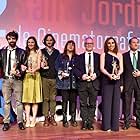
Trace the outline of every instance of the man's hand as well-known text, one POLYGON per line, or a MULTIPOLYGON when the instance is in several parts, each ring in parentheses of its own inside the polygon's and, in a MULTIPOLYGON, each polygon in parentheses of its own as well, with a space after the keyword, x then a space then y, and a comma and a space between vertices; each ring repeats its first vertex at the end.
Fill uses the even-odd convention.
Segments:
POLYGON ((132 75, 135 77, 139 77, 140 76, 140 72, 137 68, 133 73, 132 71, 132 75))
POLYGON ((82 80, 88 80, 89 79, 87 74, 83 74, 82 76, 82 80))
POLYGON ((96 73, 92 73, 91 72, 90 77, 92 81, 96 79, 97 77, 96 73))
POLYGON ((26 71, 27 67, 25 65, 21 65, 21 69, 22 71, 26 71))

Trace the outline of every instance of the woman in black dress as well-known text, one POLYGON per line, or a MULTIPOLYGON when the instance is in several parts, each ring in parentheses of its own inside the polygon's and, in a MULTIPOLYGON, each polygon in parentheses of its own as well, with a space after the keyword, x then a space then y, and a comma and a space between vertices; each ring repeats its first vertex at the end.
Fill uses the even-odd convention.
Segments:
POLYGON ((107 38, 104 44, 104 53, 101 54, 100 65, 101 72, 103 73, 102 80, 102 103, 103 107, 102 114, 102 129, 105 131, 119 131, 119 120, 120 102, 120 96, 121 92, 120 85, 120 77, 123 71, 123 61, 122 54, 118 52, 118 47, 116 42, 114 38, 112 37, 108 37, 110 38, 107 38))

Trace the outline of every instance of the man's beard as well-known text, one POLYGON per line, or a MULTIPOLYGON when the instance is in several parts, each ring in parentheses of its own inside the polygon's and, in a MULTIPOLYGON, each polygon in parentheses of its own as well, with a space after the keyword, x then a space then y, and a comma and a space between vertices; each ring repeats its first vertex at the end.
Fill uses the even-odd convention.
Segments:
POLYGON ((8 44, 12 47, 15 47, 16 46, 16 42, 11 42, 8 44))

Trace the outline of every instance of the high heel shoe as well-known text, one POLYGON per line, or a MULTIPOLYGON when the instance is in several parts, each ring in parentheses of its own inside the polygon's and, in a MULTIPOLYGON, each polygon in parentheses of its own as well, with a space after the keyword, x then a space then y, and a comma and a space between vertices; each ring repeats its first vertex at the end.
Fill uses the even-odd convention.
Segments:
POLYGON ((30 123, 30 127, 35 127, 36 123, 36 120, 32 120, 31 125, 30 123))
POLYGON ((26 121, 25 127, 27 128, 30 127, 30 121, 26 121))
POLYGON ((30 123, 26 123, 25 126, 26 128, 30 127, 30 123))

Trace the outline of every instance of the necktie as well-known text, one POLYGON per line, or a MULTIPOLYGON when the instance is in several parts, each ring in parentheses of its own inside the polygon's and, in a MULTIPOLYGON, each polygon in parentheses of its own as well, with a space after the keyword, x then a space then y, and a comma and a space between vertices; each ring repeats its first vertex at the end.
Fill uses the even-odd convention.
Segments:
POLYGON ((88 64, 91 65, 91 53, 87 53, 89 54, 89 59, 88 64))
POLYGON ((91 71, 91 53, 87 53, 89 54, 88 65, 88 75, 90 75, 91 71))
POLYGON ((133 68, 136 69, 137 69, 137 62, 136 57, 136 53, 133 53, 133 68))
POLYGON ((11 66, 11 54, 12 50, 9 50, 9 54, 8 63, 8 73, 10 76, 11 66))

